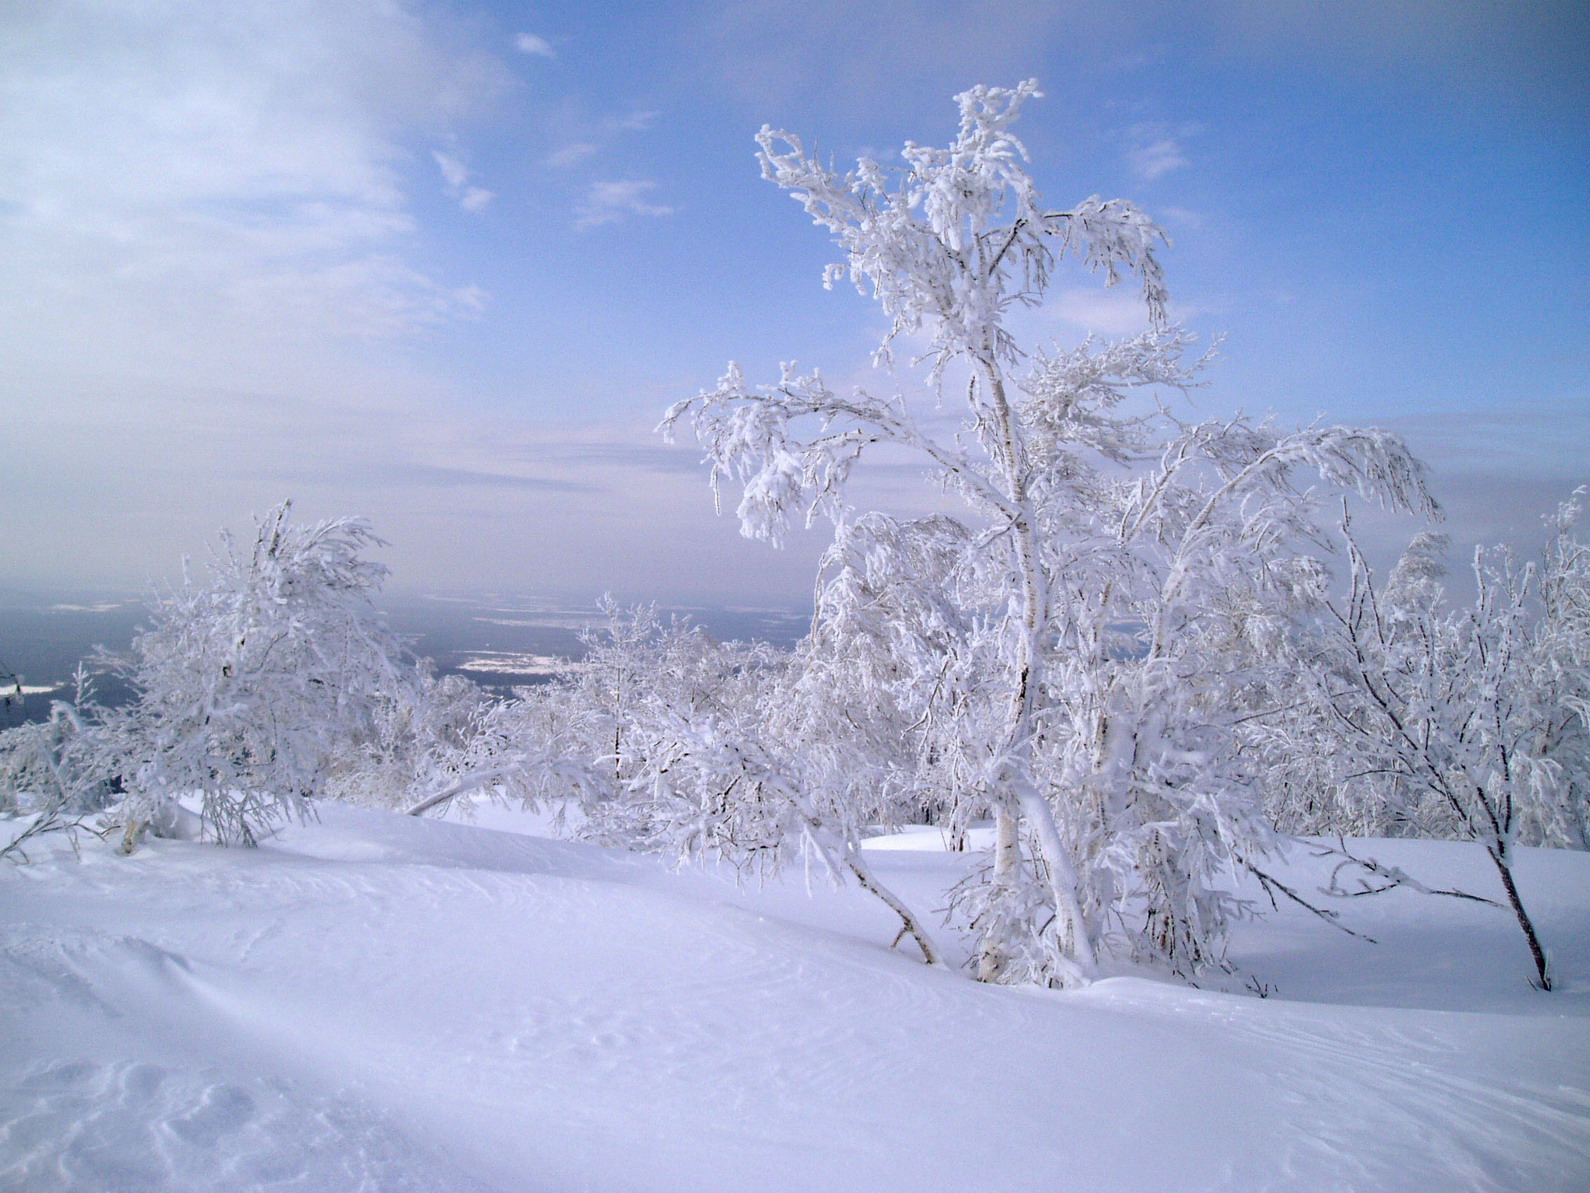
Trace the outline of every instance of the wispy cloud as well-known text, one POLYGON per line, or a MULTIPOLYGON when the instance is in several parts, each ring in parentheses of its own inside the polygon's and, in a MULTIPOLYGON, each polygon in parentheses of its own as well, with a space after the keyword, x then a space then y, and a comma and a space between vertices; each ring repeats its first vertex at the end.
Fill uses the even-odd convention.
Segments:
POLYGON ((1155 214, 1163 220, 1193 228, 1200 228, 1204 225, 1205 219, 1204 215, 1197 211, 1173 205, 1156 206, 1155 214))
POLYGON ((559 169, 568 169, 598 155, 624 135, 650 131, 661 115, 659 110, 636 108, 623 115, 594 116, 584 111, 578 103, 569 100, 553 118, 553 126, 562 145, 542 159, 546 165, 559 169))
POLYGON ((1084 4, 1046 0, 959 0, 955 3, 923 3, 917 0, 758 0, 754 3, 700 5, 700 38, 725 83, 754 111, 762 115, 797 99, 892 116, 922 101, 942 105, 950 92, 949 79, 1007 84, 1029 75, 1048 48, 1063 41, 1086 47, 1091 59, 1110 59, 1122 52, 1133 29, 1154 21, 1151 4, 1084 4))
POLYGON ((583 229, 622 221, 631 217, 661 217, 675 214, 675 207, 650 202, 647 197, 656 189, 657 184, 651 180, 598 181, 591 185, 584 200, 576 210, 576 226, 583 229))
POLYGON ((1134 126, 1127 131, 1128 147, 1125 152, 1126 161, 1133 174, 1141 181, 1152 181, 1191 164, 1184 146, 1184 141, 1202 131, 1200 126, 1189 124, 1176 127, 1160 123, 1142 123, 1134 126))
POLYGON ((470 486, 527 490, 533 491, 571 493, 593 491, 594 486, 570 481, 511 473, 418 464, 406 464, 394 468, 381 479, 405 485, 448 488, 470 486))
POLYGON ((1134 148, 1128 152, 1127 157, 1134 174, 1141 179, 1151 181, 1189 164, 1178 142, 1171 138, 1165 137, 1134 148))
MULTIPOLYGON (((1504 411, 1450 409, 1377 418, 1373 421, 1404 436, 1410 449, 1429 466, 1428 484, 1446 514, 1439 529, 1450 537, 1448 587, 1464 601, 1472 596, 1472 576, 1468 566, 1475 546, 1501 545, 1513 550, 1521 560, 1535 559, 1550 535, 1544 519, 1579 486, 1590 480, 1585 464, 1590 443, 1590 399, 1575 393, 1570 401, 1514 404, 1504 411)), ((1354 514, 1354 527, 1377 567, 1388 570, 1422 523, 1368 507, 1354 514)))
POLYGON ((474 174, 456 154, 433 151, 433 156, 443 177, 445 194, 457 201, 462 209, 472 213, 481 211, 496 197, 495 192, 470 184, 474 174))
POLYGON ((1357 74, 1366 70, 1401 87, 1413 82, 1436 86, 1444 95, 1488 93, 1509 103, 1535 104, 1554 119, 1571 121, 1583 130, 1583 102, 1565 102, 1565 97, 1582 95, 1590 36, 1590 8, 1570 0, 1530 0, 1507 4, 1463 4, 1445 0, 1342 0, 1324 5, 1316 0, 1241 0, 1208 6, 1207 14, 1223 52, 1268 64, 1311 57, 1335 72, 1357 74))
POLYGON ((1148 324, 1147 314, 1140 296, 1134 288, 1126 286, 1107 289, 1093 287, 1065 289, 1045 305, 1042 312, 1083 331, 1110 336, 1130 335, 1145 330, 1148 324))
POLYGON ((559 169, 567 169, 595 155, 599 149, 598 145, 588 142, 574 142, 560 148, 547 156, 544 160, 546 165, 559 169))
POLYGON ((556 56, 553 46, 544 38, 535 34, 524 32, 520 32, 514 39, 514 45, 521 52, 530 55, 551 58, 556 56))
POLYGON ((369 514, 393 546, 382 554, 398 585, 462 585, 507 588, 563 587, 585 598, 609 589, 635 597, 707 596, 720 586, 712 569, 727 567, 740 577, 735 588, 767 597, 807 590, 821 542, 796 535, 789 551, 775 552, 740 537, 734 517, 714 518, 704 467, 694 446, 667 447, 651 430, 652 419, 559 427, 521 417, 484 415, 424 396, 334 399, 319 393, 302 399, 156 384, 82 382, 67 402, 39 403, 36 378, 0 371, 0 408, 8 416, 0 444, 0 473, 29 500, 0 504, 0 542, 5 543, 6 582, 141 585, 176 573, 183 555, 203 550, 220 526, 247 527, 251 516, 291 495, 304 519, 356 512, 369 514))
POLYGON ((607 128, 614 132, 637 131, 648 131, 662 113, 656 110, 636 109, 626 116, 611 118, 605 122, 607 128))

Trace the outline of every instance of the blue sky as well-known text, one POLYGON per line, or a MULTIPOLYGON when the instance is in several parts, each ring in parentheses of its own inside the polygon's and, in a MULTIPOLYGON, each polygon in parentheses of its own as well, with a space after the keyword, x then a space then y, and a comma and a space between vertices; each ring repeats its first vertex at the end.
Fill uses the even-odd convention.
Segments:
MULTIPOLYGON (((1456 541, 1538 541, 1539 516, 1590 476, 1589 22, 1580 4, 1408 2, 1041 3, 1030 0, 629 4, 403 3, 396 0, 44 0, 0 9, 0 461, 0 584, 140 585, 176 574, 180 558, 289 495, 304 517, 365 513, 387 539, 396 588, 517 590, 748 603, 800 602, 809 593, 815 540, 774 553, 715 516, 695 450, 661 444, 650 431, 666 404, 713 383, 731 358, 769 380, 785 358, 846 378, 864 366, 881 320, 856 294, 819 285, 831 248, 793 202, 758 177, 752 135, 765 122, 797 132, 841 161, 952 135, 955 91, 1036 76, 1045 91, 1020 124, 1041 190, 1059 204, 1097 193, 1135 198, 1174 238, 1165 261, 1177 314, 1224 353, 1196 407, 1391 425, 1428 459, 1456 541)), ((1028 332, 1068 340, 1136 325, 1130 294, 1064 275, 1028 332)), ((908 502, 908 478, 890 475, 871 492, 878 501, 908 502)))

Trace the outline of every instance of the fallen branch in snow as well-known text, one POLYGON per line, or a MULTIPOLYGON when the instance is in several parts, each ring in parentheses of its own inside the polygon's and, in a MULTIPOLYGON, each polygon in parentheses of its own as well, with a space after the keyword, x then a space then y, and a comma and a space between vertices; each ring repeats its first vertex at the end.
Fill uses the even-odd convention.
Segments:
POLYGON ((863 888, 885 903, 902 920, 902 927, 890 947, 896 947, 908 933, 920 949, 925 963, 936 968, 948 968, 930 934, 902 900, 877 880, 870 867, 862 858, 859 849, 852 847, 847 850, 845 863, 863 888))
POLYGON ((590 766, 566 756, 531 754, 513 754, 500 764, 471 771, 441 790, 420 800, 405 811, 407 815, 418 817, 463 795, 480 790, 491 790, 502 796, 521 799, 527 808, 534 805, 542 798, 523 788, 529 776, 558 781, 572 794, 587 798, 600 789, 600 783, 593 780, 590 766))
POLYGON ((507 775, 510 767, 501 767, 465 777, 439 792, 423 799, 406 810, 406 815, 418 817, 433 809, 445 804, 458 796, 479 790, 507 775))

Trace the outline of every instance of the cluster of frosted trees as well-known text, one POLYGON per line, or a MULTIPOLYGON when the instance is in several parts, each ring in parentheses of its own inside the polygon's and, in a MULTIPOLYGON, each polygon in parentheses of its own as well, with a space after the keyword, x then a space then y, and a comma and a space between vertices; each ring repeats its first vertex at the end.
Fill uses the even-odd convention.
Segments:
MULTIPOLYGON (((826 280, 849 280, 880 304, 890 327, 877 355, 881 389, 835 392, 815 370, 754 387, 734 365, 716 387, 669 410, 665 429, 688 429, 706 450, 714 491, 731 486, 744 533, 775 542, 797 520, 831 525, 810 636, 793 652, 713 642, 697 628, 618 608, 557 682, 491 705, 431 678, 381 630, 368 601, 379 572, 357 558, 371 533, 357 520, 294 528, 282 508, 262 523, 251 554, 227 546, 210 578, 163 601, 127 666, 140 697, 125 711, 71 712, 0 742, 11 780, 118 795, 125 842, 176 821, 177 796, 197 793, 205 832, 246 843, 274 816, 320 796, 376 800, 422 813, 454 799, 495 796, 566 809, 580 833, 599 841, 770 871, 799 858, 884 898, 929 963, 941 963, 930 925, 870 872, 860 842, 883 826, 930 821, 961 841, 987 825, 993 844, 951 896, 950 919, 973 939, 979 979, 1069 986, 1089 980, 1104 954, 1136 957, 1186 974, 1220 962, 1227 926, 1248 908, 1231 893, 1234 872, 1297 899, 1267 868, 1292 834, 1432 835, 1477 841, 1487 852, 1548 986, 1546 959, 1511 876, 1517 843, 1585 847, 1590 694, 1590 551, 1577 536, 1579 497, 1561 508, 1545 560, 1523 567, 1494 552, 1476 559, 1477 600, 1458 608, 1442 593, 1438 541, 1422 535, 1390 578, 1377 582, 1351 537, 1346 498, 1433 516, 1419 466, 1394 435, 1358 428, 1187 417, 1179 399, 1207 362, 1167 317, 1158 228, 1131 203, 1093 198, 1059 210, 1040 201, 1011 126, 1034 86, 965 92, 958 136, 946 149, 907 145, 900 168, 867 161, 840 175, 784 133, 761 133, 763 171, 833 235, 844 255, 826 280), (1009 327, 1066 261, 1141 288, 1147 330, 1126 340, 1023 349, 1009 327), (946 495, 945 512, 908 519, 857 508, 846 496, 851 473, 877 450, 914 457, 946 495)), ((1359 859, 1358 886, 1417 885, 1408 875, 1359 859)))
POLYGON ((434 678, 384 627, 371 602, 386 569, 359 556, 378 540, 362 519, 342 518, 309 525, 294 524, 286 503, 262 518, 246 550, 225 534, 204 578, 185 576, 182 585, 151 604, 151 625, 136 636, 129 655, 97 660, 130 683, 136 699, 121 707, 98 705, 81 670, 76 702, 56 702, 48 720, 0 733, 0 805, 34 804, 48 816, 113 808, 120 849, 130 853, 146 831, 248 845, 282 816, 307 814, 316 798, 390 799, 431 778, 471 735, 479 696, 466 681, 434 678))

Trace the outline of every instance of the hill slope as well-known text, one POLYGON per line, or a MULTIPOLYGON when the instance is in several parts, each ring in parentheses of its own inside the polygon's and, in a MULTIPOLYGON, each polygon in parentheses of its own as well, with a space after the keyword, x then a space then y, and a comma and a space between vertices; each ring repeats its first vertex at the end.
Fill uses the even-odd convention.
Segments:
MULTIPOLYGON (((743 892, 715 873, 672 874, 653 860, 526 835, 334 806, 252 852, 159 841, 129 860, 86 849, 0 869, 0 1188, 38 1190, 894 1190, 1070 1188, 1086 1190, 1566 1190, 1590 1187, 1590 856, 1531 850, 1522 871, 1565 987, 1548 995, 1531 990, 1518 933, 1495 909, 1399 892, 1348 909, 1379 946, 1352 939, 1288 910, 1242 927, 1230 993, 1119 975, 1076 993, 985 987, 886 949, 897 925, 864 894, 787 884, 743 892)), ((962 855, 884 848, 874 853, 880 873, 926 908, 961 873, 962 855)), ((1472 846, 1380 841, 1377 853, 1437 880, 1489 890, 1472 846)), ((1306 885, 1322 863, 1300 857, 1290 873, 1306 885)))

